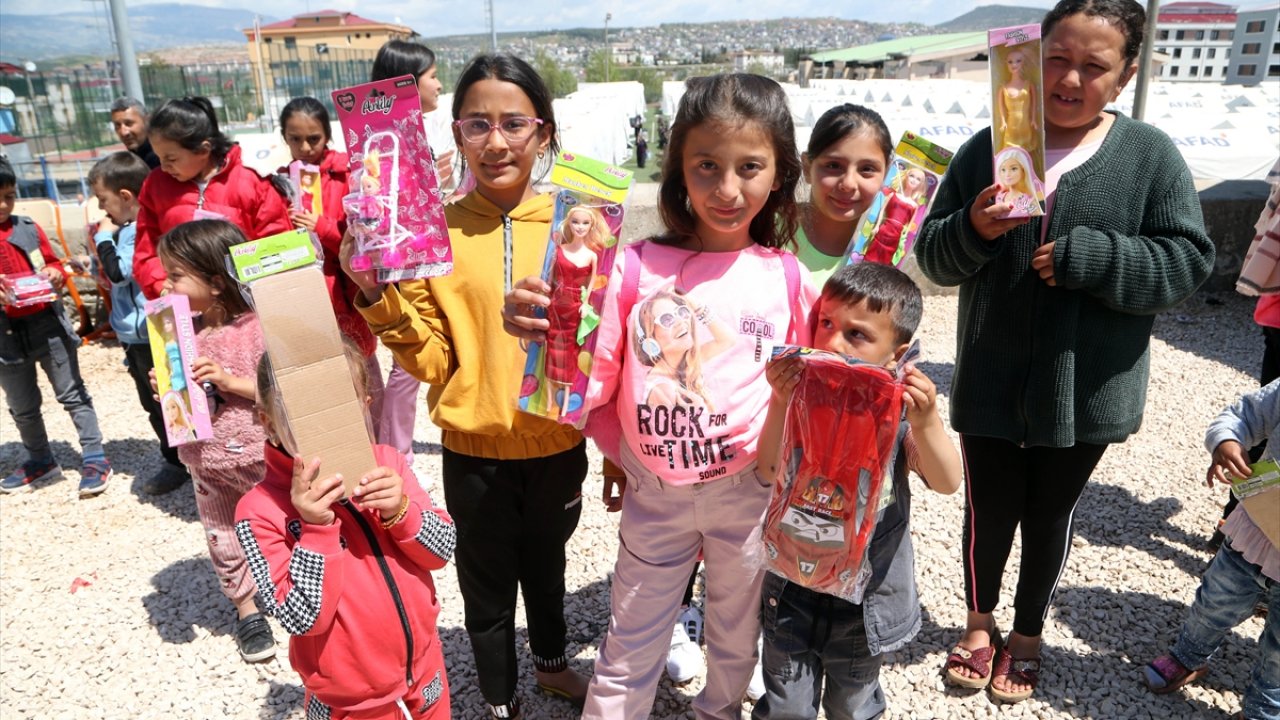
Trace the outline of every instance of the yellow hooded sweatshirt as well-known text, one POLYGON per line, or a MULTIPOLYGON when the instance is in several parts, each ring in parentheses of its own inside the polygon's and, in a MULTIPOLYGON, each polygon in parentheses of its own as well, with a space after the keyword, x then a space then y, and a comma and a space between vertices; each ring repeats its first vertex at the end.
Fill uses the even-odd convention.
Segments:
POLYGON ((583 439, 574 427, 515 410, 525 357, 519 341, 502 329, 501 307, 510 281, 542 272, 554 206, 552 195, 539 194, 506 213, 474 191, 445 209, 455 267, 449 276, 389 284, 379 302, 363 307, 363 296, 357 296, 357 308, 400 365, 430 387, 427 398, 432 421, 442 429, 444 447, 469 456, 493 459, 524 459, 548 456, 573 448, 583 439))

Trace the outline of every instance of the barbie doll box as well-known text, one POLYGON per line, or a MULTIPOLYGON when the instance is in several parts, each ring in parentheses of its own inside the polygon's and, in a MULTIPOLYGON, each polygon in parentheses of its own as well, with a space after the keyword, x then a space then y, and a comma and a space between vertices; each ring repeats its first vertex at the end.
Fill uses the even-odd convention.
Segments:
POLYGON ((905 132, 894 150, 894 158, 886 174, 884 186, 869 208, 858 232, 854 235, 846 252, 847 265, 865 260, 899 266, 913 247, 919 226, 928 211, 940 181, 953 155, 951 151, 911 132, 905 132))
POLYGON ((551 305, 537 311, 550 322, 545 341, 529 343, 517 406, 520 410, 581 427, 583 419, 583 400, 590 374, 604 294, 618 249, 627 196, 632 185, 632 173, 570 152, 562 152, 554 164, 551 177, 558 190, 542 276, 551 288, 551 305))
POLYGON ((192 377, 192 364, 197 356, 194 326, 187 296, 179 294, 170 294, 148 302, 145 307, 148 334, 156 381, 156 386, 169 445, 174 446, 212 438, 211 414, 205 389, 195 383, 192 377))
POLYGON ((1280 550, 1280 465, 1273 458, 1251 465, 1252 473, 1249 478, 1231 478, 1232 491, 1255 524, 1266 536, 1276 548, 1280 550))
POLYGON ((288 165, 289 177, 289 186, 292 193, 291 204, 294 210, 305 213, 319 215, 323 213, 321 181, 321 170, 317 165, 305 163, 300 160, 296 160, 288 165))
POLYGON ((446 275, 452 271, 452 253, 444 213, 443 195, 435 173, 433 158, 424 129, 420 101, 414 76, 403 76, 337 90, 332 95, 350 160, 350 194, 344 197, 343 203, 358 251, 351 264, 357 270, 376 269, 380 283, 446 275))
POLYGON ((266 351, 271 360, 274 379, 286 414, 287 432, 280 431, 287 451, 295 457, 320 457, 322 478, 337 473, 343 476, 346 495, 350 496, 362 475, 376 467, 363 398, 358 397, 326 283, 308 232, 295 230, 231 247, 231 256, 238 280, 246 287, 262 329, 266 351))
POLYGON ((995 201, 1010 203, 1013 207, 1004 217, 1031 217, 1044 215, 1044 199, 1043 180, 1045 173, 1043 111, 1043 82, 1041 74, 1041 26, 1035 24, 989 30, 992 101, 992 139, 994 180, 1003 187, 995 201))

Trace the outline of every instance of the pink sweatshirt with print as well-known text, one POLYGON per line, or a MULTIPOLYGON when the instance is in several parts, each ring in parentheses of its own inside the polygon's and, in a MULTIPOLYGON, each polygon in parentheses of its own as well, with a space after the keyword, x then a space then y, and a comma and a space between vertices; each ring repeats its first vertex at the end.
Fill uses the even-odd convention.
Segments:
POLYGON ((781 252, 756 245, 731 253, 699 253, 643 240, 638 287, 628 317, 618 323, 625 263, 635 256, 619 252, 607 289, 587 400, 589 407, 598 408, 614 396, 625 449, 623 467, 631 471, 628 454, 648 472, 675 486, 732 476, 753 465, 771 391, 763 371, 773 345, 786 343, 809 344, 808 314, 819 294, 803 267, 798 271, 798 297, 790 297, 781 252))
MULTIPOLYGON (((223 400, 212 420, 213 439, 181 445, 178 450, 180 460, 198 475, 206 471, 224 472, 236 468, 263 464, 264 429, 257 423, 253 400, 225 392, 220 394, 223 400)), ((255 378, 258 362, 265 350, 261 327, 255 313, 245 312, 222 326, 201 329, 196 338, 197 353, 220 364, 227 373, 238 377, 255 378)), ((199 386, 192 384, 190 392, 203 392, 199 386)))

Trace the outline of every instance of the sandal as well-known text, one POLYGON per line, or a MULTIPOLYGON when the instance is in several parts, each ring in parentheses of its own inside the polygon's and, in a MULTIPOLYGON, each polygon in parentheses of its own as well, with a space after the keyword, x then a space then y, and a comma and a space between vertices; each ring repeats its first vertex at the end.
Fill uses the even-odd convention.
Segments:
POLYGON ((1014 658, 1007 650, 1002 648, 998 653, 992 677, 1004 677, 1029 686, 1026 690, 1015 692, 1000 690, 993 682, 990 686, 991 695, 1001 701, 1009 703, 1016 703, 1027 699, 1033 694, 1039 680, 1039 674, 1041 670, 1041 661, 1039 657, 1024 659, 1014 658))
POLYGON ((947 657, 944 666, 947 681, 956 686, 974 689, 984 689, 991 680, 994 658, 1002 646, 998 631, 993 629, 989 633, 991 642, 988 646, 972 650, 965 648, 958 643, 953 647, 947 657), (979 675, 976 677, 968 677, 956 671, 960 668, 965 668, 979 675))
POLYGON ((1145 683, 1152 692, 1159 695, 1171 693, 1188 684, 1197 680, 1207 674, 1208 670, 1207 665, 1194 669, 1189 669, 1169 653, 1157 658, 1143 668, 1145 683))

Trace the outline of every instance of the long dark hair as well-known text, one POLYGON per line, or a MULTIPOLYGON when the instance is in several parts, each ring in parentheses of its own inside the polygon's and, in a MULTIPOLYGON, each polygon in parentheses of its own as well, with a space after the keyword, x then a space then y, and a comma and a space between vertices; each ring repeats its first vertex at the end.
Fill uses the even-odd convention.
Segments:
POLYGON ((458 120, 467 93, 474 84, 482 80, 491 79, 512 83, 524 92, 534 109, 536 117, 544 121, 539 131, 548 133, 550 138, 548 150, 553 158, 559 153, 560 146, 552 103, 552 94, 540 75, 525 61, 512 54, 480 54, 471 60, 460 75, 454 93, 451 111, 454 120, 458 120))
POLYGON ((766 247, 779 248, 792 244, 798 225, 798 214, 795 192, 802 171, 795 141, 794 125, 785 94, 778 83, 762 76, 744 73, 734 73, 689 79, 670 132, 659 192, 659 213, 669 233, 656 241, 676 245, 696 236, 697 219, 690 205, 683 171, 683 155, 688 133, 692 128, 708 123, 731 127, 745 122, 755 123, 771 140, 777 165, 776 179, 781 188, 772 192, 760 212, 750 221, 749 232, 753 241, 766 247))
POLYGON ((410 74, 416 78, 431 69, 436 63, 435 53, 424 44, 410 40, 392 39, 383 44, 376 55, 371 72, 371 82, 410 74))
POLYGON ((218 298, 230 318, 234 318, 250 309, 228 267, 227 261, 230 247, 247 242, 247 238, 237 226, 226 220, 202 219, 180 224, 160 237, 156 245, 157 255, 179 264, 211 286, 220 290, 218 298))
POLYGON ((1123 52, 1126 65, 1132 64, 1136 59, 1144 39, 1145 27, 1145 12, 1142 6, 1134 0, 1060 0, 1045 16, 1042 22, 1041 35, 1047 37, 1059 21, 1081 12, 1088 17, 1100 17, 1115 27, 1125 38, 1123 52))
POLYGON ((211 161, 219 165, 227 156, 234 144, 230 138, 220 131, 216 113, 211 103, 206 97, 190 96, 179 99, 168 100, 159 107, 151 117, 149 131, 177 144, 190 152, 197 153, 203 149, 204 143, 208 142, 211 161))

